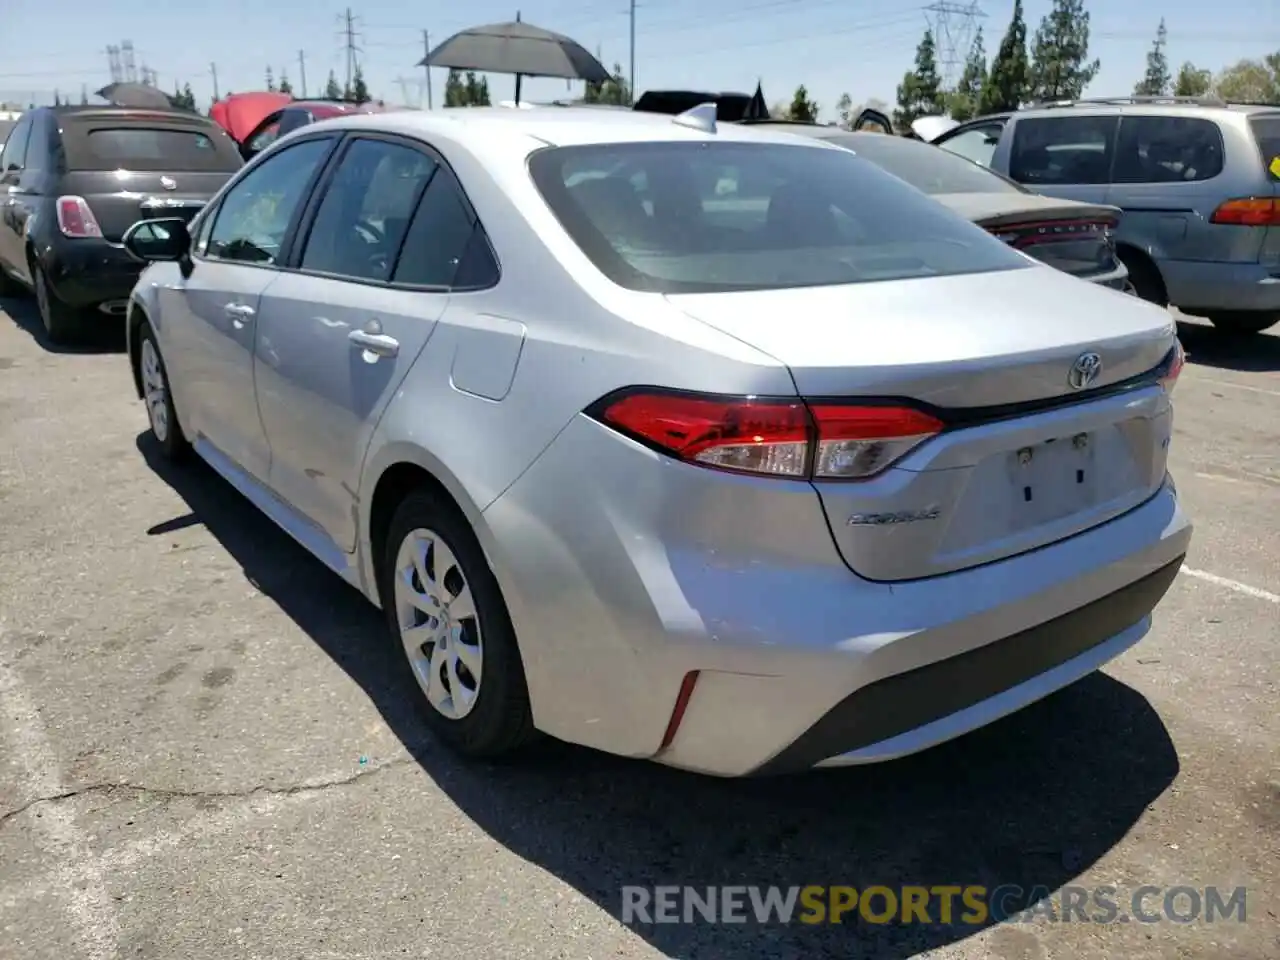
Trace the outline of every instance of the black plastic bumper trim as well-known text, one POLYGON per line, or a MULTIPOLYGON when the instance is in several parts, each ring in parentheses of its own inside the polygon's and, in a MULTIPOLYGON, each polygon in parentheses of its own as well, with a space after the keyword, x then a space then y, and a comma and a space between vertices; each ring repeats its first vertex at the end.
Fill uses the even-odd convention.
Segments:
POLYGON ((1075 658, 1141 621, 1153 610, 1171 586, 1185 558, 1181 557, 1139 580, 1067 614, 967 652, 874 682, 847 696, 780 753, 753 772, 757 775, 773 775, 810 769, 824 760, 878 743, 970 707, 1075 658))

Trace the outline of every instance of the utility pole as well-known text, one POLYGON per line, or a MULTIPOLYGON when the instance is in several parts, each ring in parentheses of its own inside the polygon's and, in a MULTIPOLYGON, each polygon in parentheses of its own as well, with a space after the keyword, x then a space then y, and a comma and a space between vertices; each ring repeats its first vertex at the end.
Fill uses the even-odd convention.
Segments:
POLYGON ((298 59, 300 79, 301 98, 306 100, 307 94, 307 88, 305 66, 305 55, 303 50, 298 50, 298 59))
POLYGON ((213 102, 216 102, 220 100, 217 71, 216 63, 211 62, 209 66, 212 79, 213 93, 213 102))
POLYGON ((348 7, 345 12, 346 54, 346 77, 345 94, 351 95, 353 75, 355 63, 354 23, 352 9, 348 7))
MULTIPOLYGON (((427 103, 427 109, 432 111, 433 107, 432 80, 430 67, 424 62, 423 66, 425 79, 425 87, 427 103)), ((431 51, 428 31, 423 29, 424 59, 429 55, 431 51)))
POLYGON ((630 0, 629 18, 630 22, 630 51, 629 62, 630 76, 629 80, 630 96, 633 102, 636 96, 635 83, 636 37, 635 33, 636 25, 636 0, 630 0))

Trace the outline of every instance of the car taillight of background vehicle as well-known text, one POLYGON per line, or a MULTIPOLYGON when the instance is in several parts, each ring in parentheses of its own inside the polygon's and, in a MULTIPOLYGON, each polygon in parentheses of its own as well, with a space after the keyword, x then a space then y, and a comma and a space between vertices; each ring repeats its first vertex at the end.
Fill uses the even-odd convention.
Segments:
POLYGON ((787 478, 823 480, 859 480, 873 477, 943 430, 944 424, 933 416, 913 408, 888 404, 721 397, 653 390, 629 390, 610 395, 587 410, 588 415, 657 450, 690 463, 730 471, 787 478))
POLYGON ((1175 340, 1175 346, 1171 357, 1166 361, 1167 365, 1166 370, 1160 378, 1159 383, 1167 393, 1172 393, 1178 379, 1185 365, 1185 351, 1180 341, 1175 340))
POLYGON ((59 228, 63 235, 73 238, 101 238, 103 235, 94 215, 85 200, 78 196, 59 196, 56 203, 57 219, 59 228))
POLYGON ((1210 219, 1212 224, 1267 227, 1272 226, 1280 226, 1280 201, 1275 198, 1250 197, 1227 200, 1215 210, 1210 219))

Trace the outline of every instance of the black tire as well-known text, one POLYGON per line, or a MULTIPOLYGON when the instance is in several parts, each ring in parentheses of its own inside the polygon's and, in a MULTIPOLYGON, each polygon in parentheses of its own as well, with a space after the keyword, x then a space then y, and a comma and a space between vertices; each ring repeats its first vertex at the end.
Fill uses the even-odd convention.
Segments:
POLYGON ((1225 334, 1233 336, 1247 336, 1259 334, 1280 322, 1280 314, 1274 313, 1242 312, 1219 312, 1206 315, 1215 328, 1225 334))
POLYGON ((176 463, 185 460, 190 451, 190 444, 183 432, 177 415, 166 367, 153 331, 147 322, 142 322, 138 332, 138 369, 153 439, 165 458, 176 463), (154 353, 156 368, 163 391, 160 409, 153 409, 153 396, 150 391, 156 384, 149 383, 148 359, 150 351, 154 353), (161 409, 164 420, 160 421, 161 409))
POLYGON ((1129 272, 1129 281, 1138 297, 1163 307, 1168 307, 1168 298, 1163 281, 1157 268, 1143 256, 1121 250, 1117 255, 1129 272))
MULTIPOLYGON (((539 737, 533 724, 525 675, 513 626, 498 584, 469 525, 456 506, 428 489, 411 492, 396 509, 384 544, 379 589, 391 641, 409 687, 414 691, 415 706, 428 728, 452 750, 468 758, 498 759, 511 757, 539 737), (409 655, 402 636, 401 611, 395 588, 398 555, 409 536, 418 530, 427 530, 444 542, 473 598, 475 617, 460 621, 463 630, 478 628, 480 638, 480 677, 470 711, 459 717, 446 716, 430 700, 409 655)), ((448 583, 447 571, 430 571, 448 583)))
POLYGON ((39 263, 33 262, 31 266, 34 291, 41 320, 49 341, 55 344, 64 345, 74 342, 83 331, 83 322, 81 312, 61 301, 50 285, 43 269, 39 263))
POLYGON ((10 277, 2 264, 0 264, 0 297, 8 298, 11 297, 17 297, 25 293, 25 289, 17 281, 10 277))

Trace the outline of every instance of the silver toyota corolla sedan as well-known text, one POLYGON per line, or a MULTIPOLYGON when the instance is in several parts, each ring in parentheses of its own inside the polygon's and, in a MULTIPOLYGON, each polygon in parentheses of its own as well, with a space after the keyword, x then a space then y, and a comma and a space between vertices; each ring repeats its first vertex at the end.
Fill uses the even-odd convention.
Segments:
POLYGON ((474 109, 349 117, 315 124, 282 139, 248 164, 194 220, 135 224, 127 247, 150 262, 131 298, 128 354, 157 446, 171 458, 193 451, 332 570, 382 608, 429 727, 467 756, 503 755, 539 734, 726 777, 883 760, 921 750, 990 722, 1085 676, 1139 641, 1186 554, 1192 531, 1165 468, 1172 431, 1170 393, 1184 360, 1170 315, 1149 303, 1071 277, 1031 259, 850 151, 783 132, 717 124, 699 108, 677 118, 623 111, 474 109))

